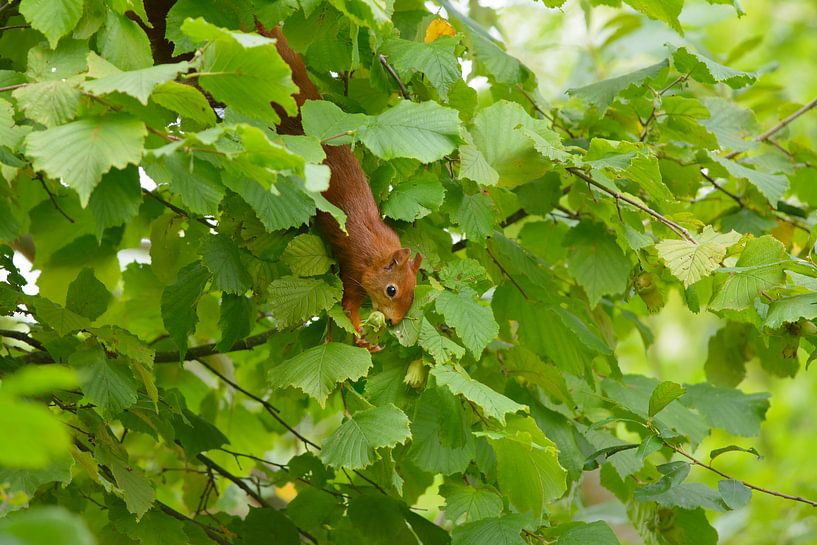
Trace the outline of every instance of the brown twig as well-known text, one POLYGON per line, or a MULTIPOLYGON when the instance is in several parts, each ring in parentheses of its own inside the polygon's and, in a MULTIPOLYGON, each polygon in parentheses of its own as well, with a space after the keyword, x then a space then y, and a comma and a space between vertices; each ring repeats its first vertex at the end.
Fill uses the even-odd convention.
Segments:
POLYGON ((508 272, 505 268, 494 255, 491 251, 489 246, 486 246, 486 250, 488 254, 500 270, 511 282, 523 296, 527 301, 529 298, 525 291, 512 275, 508 272))
POLYGON ((3 87, 0 87, 0 92, 3 92, 12 90, 27 86, 29 84, 27 83, 19 83, 21 84, 16 84, 3 87))
POLYGON ((31 28, 30 24, 17 24, 15 25, 11 25, 0 27, 0 32, 8 30, 17 29, 24 29, 31 28))
POLYGON ((714 179, 701 169, 701 175, 717 190, 723 193, 732 199, 742 208, 746 207, 745 206, 741 198, 737 195, 729 191, 722 186, 717 183, 714 179))
POLYGON ((217 225, 208 221, 204 218, 193 216, 186 211, 164 199, 158 195, 156 193, 145 188, 142 189, 143 194, 150 197, 177 214, 184 217, 195 220, 209 228, 215 228, 217 225))
POLYGON ((0 337, 11 338, 25 343, 39 350, 44 351, 47 349, 41 343, 27 334, 23 332, 3 329, 0 329, 0 337))
POLYGON ((48 187, 45 181, 40 175, 36 177, 40 183, 45 192, 46 192, 54 207, 66 220, 73 224, 76 221, 70 217, 62 208, 57 201, 54 195, 48 187))
MULTIPOLYGON (((184 360, 195 360, 203 357, 240 351, 250 350, 265 343, 277 330, 269 330, 237 342, 225 350, 219 350, 214 343, 193 347, 187 350, 184 360)), ((157 352, 154 359, 154 363, 179 363, 181 360, 180 351, 168 351, 166 352, 157 352)), ((25 357, 25 362, 44 364, 55 363, 50 354, 44 351, 39 352, 32 352, 25 357)))
MULTIPOLYGON (((759 142, 763 142, 768 140, 772 136, 787 126, 798 118, 816 107, 817 107, 817 98, 815 98, 796 111, 780 121, 775 125, 763 133, 753 138, 754 141, 759 142)), ((736 150, 729 153, 725 156, 728 159, 732 159, 745 152, 740 150, 736 150)))
POLYGON ((380 62, 386 70, 388 72, 398 85, 401 91, 402 96, 406 99, 410 99, 409 93, 405 85, 402 81, 397 73, 391 65, 383 54, 379 54, 378 58, 380 62))
POLYGON ((695 244, 698 242, 690 235, 688 230, 649 207, 621 193, 611 190, 598 182, 578 168, 574 167, 568 167, 567 171, 580 178, 589 184, 619 200, 620 200, 646 213, 656 219, 684 239, 695 244))
POLYGON ((517 85, 517 88, 520 92, 531 104, 535 111, 539 113, 555 127, 560 129, 571 138, 575 138, 574 133, 567 127, 559 122, 555 115, 551 115, 547 113, 541 108, 538 105, 532 96, 519 85, 517 85))
MULTIPOLYGON (((273 508, 272 504, 249 486, 245 481, 234 475, 206 456, 201 453, 197 455, 197 459, 203 463, 207 467, 216 473, 231 481, 253 499, 261 506, 273 508)), ((299 533, 305 538, 313 543, 318 544, 316 538, 304 530, 298 528, 299 533)))
POLYGON ((812 507, 817 507, 817 501, 812 500, 798 496, 791 495, 761 487, 742 480, 736 479, 721 471, 711 465, 697 459, 679 447, 666 442, 665 443, 668 447, 689 460, 694 464, 709 470, 728 480, 735 480, 742 483, 746 487, 759 492, 770 495, 806 504, 812 507))
POLYGON ((280 424, 291 433, 306 445, 314 448, 320 451, 320 446, 307 438, 280 417, 278 409, 266 401, 248 391, 233 381, 230 380, 211 366, 200 359, 197 359, 198 362, 223 381, 252 399, 260 403, 265 410, 280 424))

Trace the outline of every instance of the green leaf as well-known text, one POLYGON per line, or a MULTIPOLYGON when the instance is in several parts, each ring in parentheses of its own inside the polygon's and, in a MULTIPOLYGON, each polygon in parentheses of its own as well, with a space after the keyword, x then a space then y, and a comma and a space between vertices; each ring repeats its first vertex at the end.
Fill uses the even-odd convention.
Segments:
POLYGON ((617 182, 630 181, 638 184, 651 199, 663 203, 670 203, 675 201, 675 197, 669 189, 663 182, 657 159, 643 144, 639 144, 594 138, 583 161, 591 166, 597 177, 608 177, 617 182))
POLYGON ((444 199, 445 191, 437 177, 429 173, 425 175, 413 177, 396 185, 383 205, 382 212, 385 216, 398 220, 410 222, 428 215, 440 207, 444 199))
POLYGON ((730 479, 726 480, 722 480, 718 482, 718 489, 725 504, 731 509, 738 509, 745 506, 750 502, 752 495, 752 491, 740 481, 730 479))
POLYGON ((632 266, 630 261, 607 230, 599 224, 582 221, 567 234, 565 243, 571 250, 568 255, 568 271, 586 291, 591 307, 595 307, 604 295, 615 295, 623 293, 627 287, 632 266))
POLYGON ((309 234, 302 234, 291 240, 287 246, 283 254, 282 259, 287 265, 293 273, 299 276, 312 276, 321 275, 327 272, 334 261, 326 252, 326 248, 320 237, 309 234))
POLYGON ((469 143, 460 146, 459 150, 460 160, 460 167, 458 179, 467 178, 481 185, 496 185, 499 180, 499 175, 495 169, 489 164, 480 150, 473 144, 469 143))
POLYGON ((80 20, 83 10, 83 0, 22 0, 19 5, 19 12, 30 22, 32 27, 46 36, 52 49, 56 48, 59 39, 69 33, 80 20))
POLYGON ((254 34, 246 34, 217 27, 200 18, 186 20, 181 27, 182 32, 197 42, 209 41, 210 45, 203 49, 198 81, 202 88, 240 113, 264 121, 276 123, 280 120, 269 103, 277 103, 289 114, 296 113, 296 105, 292 95, 299 90, 292 80, 290 68, 278 54, 273 40, 254 34))
POLYGON ((307 100, 301 108, 302 121, 304 133, 309 136, 314 136, 329 145, 338 145, 351 144, 354 140, 353 134, 361 127, 367 123, 367 115, 358 113, 354 114, 346 113, 336 105, 327 101, 307 100), (347 136, 343 133, 352 133, 347 136))
POLYGON ((93 328, 89 330, 105 348, 109 351, 118 353, 149 368, 153 365, 155 351, 134 335, 128 331, 117 326, 111 326, 107 325, 100 328, 93 328))
POLYGON ((27 365, 9 375, 4 376, 2 387, 2 393, 17 396, 31 396, 49 393, 58 389, 69 389, 77 386, 77 378, 74 370, 60 365, 39 366, 27 365))
POLYGON ((517 129, 521 126, 535 131, 538 123, 518 104, 502 100, 480 111, 474 118, 471 133, 474 144, 484 157, 490 167, 498 173, 500 185, 512 186, 535 179, 545 173, 547 166, 546 162, 536 150, 530 139, 521 131, 517 129))
POLYGON ((507 427, 502 432, 486 432, 486 436, 496 455, 497 461, 497 478, 501 492, 509 498, 511 504, 521 512, 530 512, 538 519, 543 516, 546 504, 562 496, 566 489, 566 472, 558 462, 558 450, 555 444, 545 436, 530 417, 513 416, 509 418, 507 427))
POLYGON ((440 473, 446 475, 464 472, 476 455, 475 444, 466 415, 462 408, 461 401, 442 388, 429 388, 424 391, 417 400, 411 425, 412 443, 407 455, 416 466, 433 474, 440 473))
POLYGON ((457 483, 447 483, 440 486, 439 494, 446 499, 445 510, 445 518, 456 524, 462 517, 465 523, 499 516, 503 509, 502 499, 496 490, 488 486, 470 486, 457 483))
POLYGON ((728 173, 736 178, 745 180, 753 185, 765 196, 772 207, 776 208, 778 202, 789 188, 789 181, 786 176, 779 174, 771 174, 756 170, 751 169, 729 159, 720 156, 714 153, 710 153, 710 158, 718 164, 725 168, 728 173))
POLYGON ((32 132, 26 139, 27 154, 32 158, 34 169, 46 172, 50 177, 62 180, 78 192, 83 207, 87 205, 92 192, 106 172, 115 167, 121 169, 130 164, 137 164, 141 158, 144 139, 147 133, 145 125, 140 121, 125 114, 110 114, 103 117, 84 118, 74 122, 45 130, 32 132))
POLYGON ((528 514, 513 514, 500 517, 486 518, 460 526, 454 528, 452 534, 452 545, 527 545, 526 541, 520 535, 524 527, 532 523, 528 514))
POLYGON ((186 208, 195 214, 202 215, 217 215, 218 207, 224 196, 225 189, 222 184, 219 170, 213 165, 201 159, 184 155, 180 153, 172 153, 159 159, 149 160, 143 163, 145 170, 154 181, 161 184, 168 184, 171 191, 179 196, 186 208))
POLYGON ((40 506, 29 510, 13 513, 0 521, 0 543, 11 545, 96 545, 96 540, 81 516, 71 512, 60 506, 40 506))
POLYGON ((194 262, 179 270, 175 283, 165 288, 162 293, 161 302, 161 314, 164 325, 180 352, 180 360, 183 360, 187 349, 187 337, 195 331, 198 318, 196 310, 199 300, 203 293, 205 285, 210 278, 210 272, 199 262, 194 262))
POLYGON ((755 75, 727 67, 696 53, 691 52, 685 46, 672 50, 673 62, 677 71, 688 75, 693 79, 700 82, 709 84, 724 83, 735 89, 754 83, 756 79, 755 75))
POLYGON ((588 544, 599 545, 621 545, 615 534, 607 523, 603 521, 597 521, 587 524, 581 524, 570 529, 560 536, 556 545, 584 545, 588 544))
POLYGON ((278 388, 289 386, 295 387, 317 400, 323 408, 326 400, 337 384, 346 380, 356 380, 366 375, 372 364, 371 355, 367 350, 338 343, 331 342, 310 348, 270 370, 268 378, 271 385, 278 388))
POLYGON ((712 426, 721 428, 735 435, 746 436, 755 436, 759 434, 761 424, 769 407, 768 393, 745 394, 739 390, 728 388, 719 388, 702 382, 703 384, 688 385, 682 403, 700 412, 709 422, 712 426))
POLYGON ((190 70, 190 65, 185 61, 173 64, 164 64, 142 69, 118 73, 83 83, 84 90, 96 95, 102 95, 114 92, 120 92, 131 96, 139 100, 142 104, 147 105, 149 97, 157 86, 176 78, 178 74, 190 70))
POLYGON ((446 100, 450 87, 462 78, 460 68, 454 50, 460 38, 446 36, 437 39, 430 43, 423 43, 400 39, 389 39, 382 45, 393 67, 406 79, 410 81, 413 71, 423 72, 442 98, 446 100))
POLYGON ((81 388, 87 400, 97 406, 106 416, 111 417, 118 415, 121 411, 133 405, 137 400, 137 393, 134 380, 126 364, 107 359, 104 351, 100 348, 96 347, 73 353, 69 361, 72 365, 77 366, 78 370, 81 388))
POLYGON ((112 296, 103 283, 95 277, 93 269, 87 267, 82 269, 73 282, 68 286, 66 298, 66 308, 93 321, 103 314, 107 308, 112 296))
POLYGON ((128 223, 138 215, 140 206, 142 202, 142 193, 139 182, 139 173, 137 168, 132 165, 122 169, 113 169, 104 175, 89 199, 88 206, 95 219, 97 226, 97 232, 100 239, 105 229, 128 223))
POLYGON ((315 214, 316 206, 314 201, 306 194, 290 179, 279 180, 275 185, 278 195, 266 190, 256 181, 243 177, 239 178, 225 177, 224 184, 237 193, 250 205, 268 232, 295 227, 308 223, 311 216, 315 214))
POLYGON ((680 34, 684 32, 678 19, 684 4, 684 0, 623 0, 635 9, 643 13, 649 17, 666 23, 680 34))
POLYGON ((464 370, 446 365, 435 365, 430 373, 436 380, 439 386, 444 386, 455 395, 459 395, 479 407, 487 417, 497 419, 504 426, 506 415, 528 410, 527 406, 519 404, 492 389, 488 386, 470 377, 464 370))
POLYGON ((438 364, 448 363, 453 360, 458 360, 463 357, 465 353, 465 349, 438 331, 426 318, 422 318, 419 331, 418 343, 425 351, 429 353, 438 364))
POLYGON ((150 95, 151 101, 184 117, 195 121, 207 127, 214 126, 216 118, 212 108, 204 95, 194 87, 173 81, 167 81, 155 87, 150 95))
POLYGON ((403 100, 395 106, 374 118, 359 130, 359 139, 378 157, 386 160, 399 157, 414 158, 424 163, 428 163, 442 158, 454 150, 460 139, 460 125, 457 111, 450 108, 443 107, 432 101, 417 103, 403 100))
POLYGON ((324 444, 320 454, 321 460, 326 464, 335 468, 360 469, 371 465, 375 460, 375 450, 381 448, 391 448, 408 440, 411 436, 408 417, 394 405, 388 405, 357 411, 337 429, 324 444))
POLYGON ((34 306, 37 318, 45 325, 52 328, 60 336, 64 336, 69 333, 89 327, 91 323, 88 319, 43 298, 34 299, 34 306))
POLYGON ((222 334, 221 338, 217 346, 218 350, 225 351, 233 345, 237 341, 249 335, 255 322, 255 306, 250 298, 241 296, 232 295, 228 293, 224 293, 221 300, 220 311, 219 324, 222 334))
POLYGON ((497 221, 496 214, 493 208, 494 204, 491 198, 481 193, 477 193, 472 195, 464 195, 457 208, 451 217, 452 221, 461 226, 468 238, 477 242, 482 242, 494 232, 496 221, 497 221))
POLYGON ((585 102, 594 106, 602 111, 606 110, 618 94, 632 86, 639 86, 657 77, 670 64, 666 59, 658 63, 633 72, 578 88, 568 89, 567 93, 572 96, 576 96, 585 102))
POLYGON ((135 467, 115 454, 99 446, 95 451, 95 456, 99 462, 108 466, 113 474, 118 488, 122 495, 129 512, 140 518, 149 510, 155 499, 155 492, 150 482, 139 467, 135 467))
POLYGON ((104 26, 97 35, 97 45, 102 56, 121 70, 135 70, 150 67, 153 63, 153 57, 149 40, 143 29, 134 21, 123 15, 108 10, 104 26))
POLYGON ((288 517, 284 515, 282 511, 268 507, 262 508, 250 508, 249 513, 237 526, 237 545, 252 545, 265 543, 273 543, 283 545, 298 545, 301 541, 298 534, 298 529, 288 517))
POLYGON ((68 453, 71 443, 71 438, 66 428, 58 418, 43 406, 27 402, 19 402, 4 396, 0 396, 0 467, 11 468, 41 469, 68 453))
POLYGON ((79 107, 81 94, 71 83, 61 80, 54 80, 30 84, 15 90, 12 94, 22 109, 29 118, 48 127, 53 127, 68 122, 76 116, 79 107))
POLYGON ((766 235, 759 238, 749 240, 734 267, 728 269, 724 269, 715 276, 714 296, 708 307, 714 310, 732 309, 739 310, 751 305, 754 300, 761 292, 783 284, 785 280, 784 266, 790 261, 783 244, 771 235, 766 235))
POLYGON ((241 295, 250 289, 252 285, 252 279, 242 263, 238 247, 229 237, 220 234, 207 237, 202 245, 202 261, 212 274, 213 281, 212 285, 214 289, 237 295, 241 295))
POLYGON ((458 294, 448 291, 441 292, 437 297, 435 305, 437 312, 444 316, 446 323, 454 328, 468 350, 478 359, 487 345, 498 335, 499 329, 490 307, 479 304, 476 293, 464 287, 458 294))
POLYGON ((656 245, 659 256, 663 259, 673 275, 684 283, 685 288, 712 273, 719 265, 725 256, 727 248, 736 243, 741 236, 733 231, 726 234, 721 234, 714 231, 711 226, 706 226, 701 234, 696 237, 696 242, 685 240, 664 240, 656 245))
POLYGON ((709 118, 699 121, 706 129, 716 135, 721 149, 726 150, 746 151, 757 144, 747 138, 757 132, 757 123, 754 113, 750 110, 743 108, 728 100, 718 97, 706 97, 701 100, 710 112, 709 118))
POLYGON ((649 416, 653 417, 673 401, 683 395, 686 391, 684 387, 676 383, 670 381, 666 381, 657 385, 651 395, 649 402, 649 416))
POLYGON ((773 329, 778 329, 786 323, 794 323, 803 318, 811 320, 817 318, 817 293, 807 293, 790 297, 786 297, 773 301, 770 305, 764 326, 773 329))
POLYGON ((272 315, 278 323, 278 327, 283 329, 305 321, 328 309, 341 299, 342 290, 339 286, 327 284, 324 280, 315 278, 299 278, 292 276, 288 276, 274 280, 268 289, 272 315))

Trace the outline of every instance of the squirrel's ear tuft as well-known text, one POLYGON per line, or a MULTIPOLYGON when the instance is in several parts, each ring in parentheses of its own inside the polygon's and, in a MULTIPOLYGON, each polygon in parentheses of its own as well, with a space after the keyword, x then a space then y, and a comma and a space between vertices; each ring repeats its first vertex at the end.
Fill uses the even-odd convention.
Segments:
POLYGON ((410 255, 410 249, 406 248, 401 248, 393 253, 386 267, 385 266, 386 270, 392 270, 403 265, 407 260, 410 255))
POLYGON ((422 261, 422 254, 418 253, 417 253, 411 264, 412 269, 415 274, 419 271, 422 261))

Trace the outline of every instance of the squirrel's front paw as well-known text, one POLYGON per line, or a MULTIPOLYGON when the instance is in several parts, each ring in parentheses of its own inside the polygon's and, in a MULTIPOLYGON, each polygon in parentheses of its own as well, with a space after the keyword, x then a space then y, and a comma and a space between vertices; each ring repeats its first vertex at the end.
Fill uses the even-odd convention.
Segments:
POLYGON ((379 345, 369 343, 366 339, 361 337, 355 336, 355 343, 358 347, 365 348, 372 353, 380 352, 383 348, 379 345))

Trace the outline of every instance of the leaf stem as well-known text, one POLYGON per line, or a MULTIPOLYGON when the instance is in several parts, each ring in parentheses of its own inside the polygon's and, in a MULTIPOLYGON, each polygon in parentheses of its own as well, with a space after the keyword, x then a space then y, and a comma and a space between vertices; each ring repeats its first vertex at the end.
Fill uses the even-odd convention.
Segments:
POLYGON ((57 201, 54 195, 48 187, 45 181, 39 174, 37 178, 45 192, 46 192, 55 209, 68 221, 73 224, 75 222, 62 208, 57 201))
POLYGON ((30 84, 26 83, 22 83, 20 84, 16 84, 3 87, 0 87, 0 92, 3 92, 12 90, 24 87, 30 84))

